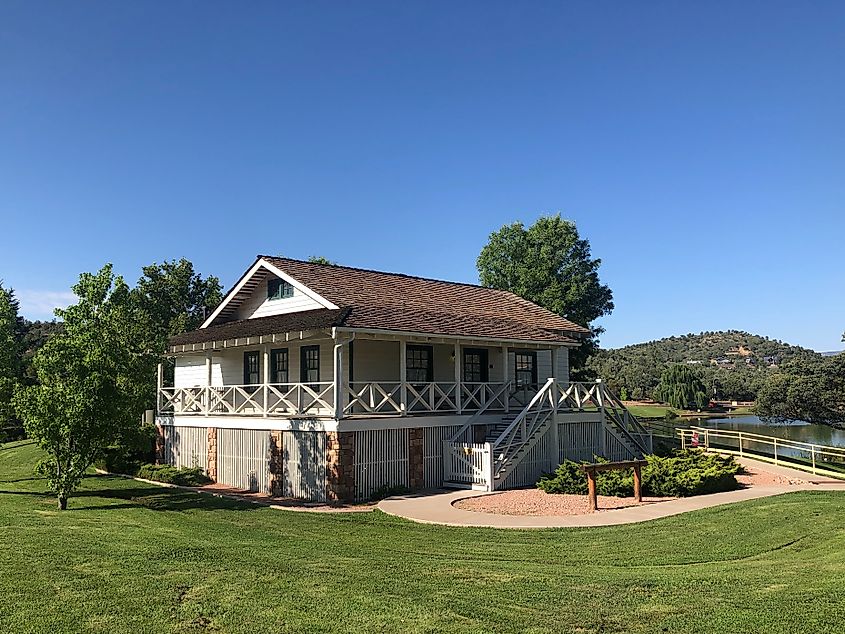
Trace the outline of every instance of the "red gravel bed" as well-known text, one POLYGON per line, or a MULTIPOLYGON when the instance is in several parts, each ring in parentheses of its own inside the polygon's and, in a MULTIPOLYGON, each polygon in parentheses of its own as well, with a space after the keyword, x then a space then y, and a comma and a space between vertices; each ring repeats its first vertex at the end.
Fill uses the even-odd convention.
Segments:
MULTIPOLYGON (((453 506, 461 510, 508 515, 539 516, 568 516, 590 514, 587 495, 559 494, 548 494, 539 489, 516 489, 488 495, 460 499, 453 502, 453 506)), ((803 480, 792 479, 753 467, 746 467, 746 474, 737 476, 737 480, 742 487, 765 486, 785 486, 806 484, 803 480)), ((636 499, 598 496, 598 512, 615 509, 637 506, 636 499)), ((652 504, 667 501, 675 498, 643 497, 643 504, 652 504)))
MULTIPOLYGON (((539 489, 516 489, 493 494, 461 499, 454 502, 453 506, 462 510, 509 515, 548 516, 567 516, 589 514, 587 495, 561 494, 548 494, 539 489)), ((623 498, 598 496, 598 511, 629 507, 638 505, 634 498, 623 498)), ((673 498, 643 497, 643 504, 652 504, 668 500, 673 498)))

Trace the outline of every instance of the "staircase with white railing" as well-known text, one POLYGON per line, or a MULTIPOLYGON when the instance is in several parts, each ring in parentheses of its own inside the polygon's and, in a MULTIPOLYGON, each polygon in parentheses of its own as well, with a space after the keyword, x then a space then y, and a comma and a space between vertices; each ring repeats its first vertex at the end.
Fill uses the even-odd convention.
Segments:
POLYGON ((444 485, 492 491, 500 487, 556 422, 556 414, 563 412, 591 412, 600 414, 603 429, 613 436, 628 453, 628 458, 641 458, 651 451, 651 435, 646 429, 605 386, 602 382, 559 384, 550 378, 520 411, 506 414, 494 423, 488 423, 484 443, 474 443, 470 435, 485 411, 480 409, 443 447, 444 469, 444 485))

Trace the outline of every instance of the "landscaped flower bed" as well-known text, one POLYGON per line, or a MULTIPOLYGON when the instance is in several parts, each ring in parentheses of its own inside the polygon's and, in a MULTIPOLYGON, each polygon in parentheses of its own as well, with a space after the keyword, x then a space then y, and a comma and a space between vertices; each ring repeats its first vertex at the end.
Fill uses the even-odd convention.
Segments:
MULTIPOLYGON (((643 493, 650 496, 663 497, 685 497, 732 490, 739 486, 735 476, 743 470, 733 457, 707 453, 701 450, 674 451, 668 458, 654 455, 646 457, 648 463, 642 470, 643 493)), ((584 463, 565 461, 551 474, 543 476, 536 486, 547 493, 587 494, 587 480, 582 467, 584 463)), ((633 496, 633 471, 628 469, 602 472, 597 475, 597 490, 599 495, 622 497, 633 496)))

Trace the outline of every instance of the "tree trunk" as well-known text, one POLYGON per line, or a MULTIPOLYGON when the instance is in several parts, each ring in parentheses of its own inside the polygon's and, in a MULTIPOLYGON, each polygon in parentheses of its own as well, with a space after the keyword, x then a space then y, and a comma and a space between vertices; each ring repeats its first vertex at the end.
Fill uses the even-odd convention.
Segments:
POLYGON ((67 496, 65 495, 59 495, 58 498, 58 506, 59 510, 66 510, 67 508, 67 496))

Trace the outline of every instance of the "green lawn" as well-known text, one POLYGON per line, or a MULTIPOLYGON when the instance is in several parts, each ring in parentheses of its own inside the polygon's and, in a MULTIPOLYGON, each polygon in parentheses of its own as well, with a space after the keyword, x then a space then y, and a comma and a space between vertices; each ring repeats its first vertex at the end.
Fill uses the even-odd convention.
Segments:
POLYGON ((395 632, 834 632, 845 628, 845 494, 798 493, 627 527, 533 531, 446 528, 413 524, 378 513, 333 515, 284 512, 165 489, 114 477, 89 477, 67 511, 60 514, 31 469, 39 454, 31 444, 0 448, 0 632, 339 632, 362 631, 395 632))

